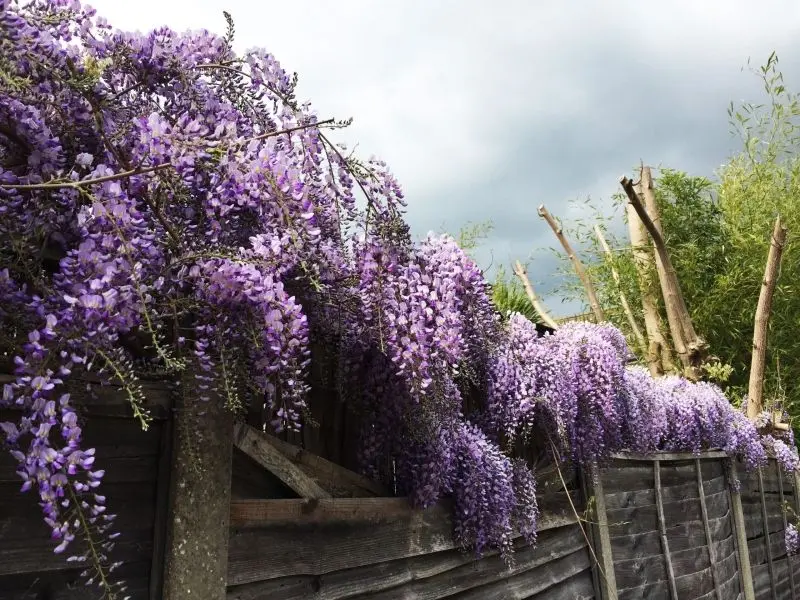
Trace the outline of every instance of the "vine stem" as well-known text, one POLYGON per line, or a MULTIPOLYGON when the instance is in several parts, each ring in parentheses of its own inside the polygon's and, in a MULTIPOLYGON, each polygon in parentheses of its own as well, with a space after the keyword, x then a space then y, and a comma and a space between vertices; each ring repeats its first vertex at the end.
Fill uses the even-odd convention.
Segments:
POLYGON ((99 555, 97 551, 95 543, 91 535, 89 527, 80 505, 72 484, 68 482, 67 487, 69 491, 70 497, 73 502, 79 520, 83 529, 85 538, 92 556, 92 560, 100 577, 100 587, 108 594, 112 594, 112 587, 107 578, 99 555))

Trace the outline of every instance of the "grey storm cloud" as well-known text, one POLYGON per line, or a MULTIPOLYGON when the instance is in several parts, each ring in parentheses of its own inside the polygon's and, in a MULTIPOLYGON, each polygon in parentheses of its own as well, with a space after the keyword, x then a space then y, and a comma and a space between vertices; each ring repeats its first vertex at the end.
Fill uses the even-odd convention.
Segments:
POLYGON ((91 3, 118 28, 144 30, 164 24, 178 30, 205 28, 223 32, 222 9, 232 13, 237 24, 237 48, 265 47, 289 70, 300 74, 299 96, 310 99, 321 116, 354 117, 354 125, 335 138, 358 146, 360 154, 384 157, 401 182, 407 195, 409 221, 416 236, 444 229, 454 233, 468 222, 492 221, 495 229, 477 254, 481 265, 508 264, 515 259, 528 260, 541 290, 557 315, 581 309, 573 303, 561 305, 553 293, 558 259, 547 248, 556 242, 535 211, 541 202, 566 223, 589 216, 585 206, 568 203, 591 196, 597 205, 607 207, 621 174, 630 174, 639 160, 709 176, 739 145, 729 134, 726 111, 729 101, 763 99, 757 78, 740 70, 750 56, 756 66, 776 50, 789 86, 799 87, 800 49, 800 2, 789 0, 679 0, 667 3, 626 1, 438 0, 301 0, 261 3, 239 0, 139 0, 135 3, 95 0, 91 3))

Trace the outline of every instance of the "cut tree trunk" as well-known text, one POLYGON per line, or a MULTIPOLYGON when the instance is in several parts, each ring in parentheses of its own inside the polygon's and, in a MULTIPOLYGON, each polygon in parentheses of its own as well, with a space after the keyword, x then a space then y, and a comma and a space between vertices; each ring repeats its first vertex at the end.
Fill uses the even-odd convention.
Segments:
POLYGON ((597 323, 602 323, 605 319, 605 315, 599 302, 593 285, 582 263, 572 248, 561 227, 555 220, 543 204, 538 207, 538 213, 548 224, 551 228, 567 254, 576 272, 586 291, 589 302, 597 323))
POLYGON ((748 391, 747 416, 754 421, 763 410, 763 388, 766 358, 769 319, 783 251, 786 241, 787 229, 778 217, 775 222, 759 297, 755 318, 752 356, 748 391))
MULTIPOLYGON (((655 241, 653 240, 656 270, 662 292, 667 320, 675 350, 685 370, 690 368, 689 354, 686 346, 687 341, 679 313, 678 302, 676 297, 677 291, 671 284, 667 269, 662 258, 655 246, 655 241)), ((651 173, 649 167, 642 167, 640 184, 641 194, 645 208, 652 221, 654 227, 663 238, 663 231, 661 225, 660 215, 654 194, 651 173)))
POLYGON ((628 227, 641 295, 643 312, 648 343, 647 360, 649 369, 653 377, 675 371, 670 345, 663 335, 659 316, 657 298, 651 286, 652 278, 651 274, 655 271, 652 254, 648 247, 646 239, 646 231, 636 211, 632 205, 628 204, 626 208, 627 212, 628 227))
MULTIPOLYGON (((695 331, 688 313, 675 270, 670 258, 660 227, 655 224, 649 213, 650 209, 645 207, 638 195, 631 180, 623 176, 620 182, 628 198, 651 237, 657 258, 657 269, 661 283, 668 320, 675 348, 680 357, 684 367, 684 375, 691 380, 699 379, 701 366, 705 359, 707 344, 695 331)), ((656 207, 649 167, 642 167, 642 192, 646 203, 650 203, 655 212, 656 207)))

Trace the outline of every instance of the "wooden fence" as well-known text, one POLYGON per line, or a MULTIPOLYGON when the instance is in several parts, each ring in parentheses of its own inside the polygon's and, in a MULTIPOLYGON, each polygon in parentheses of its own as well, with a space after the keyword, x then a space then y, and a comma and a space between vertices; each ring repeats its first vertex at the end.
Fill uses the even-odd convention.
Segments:
POLYGON ((620 455, 601 471, 596 491, 604 496, 604 510, 597 520, 607 523, 608 536, 599 540, 598 552, 612 568, 612 581, 604 586, 604 597, 622 600, 646 598, 673 600, 688 598, 724 600, 735 599, 775 600, 800 598, 800 562, 797 557, 787 558, 784 537, 787 518, 784 501, 797 508, 796 475, 781 472, 778 463, 771 459, 764 469, 746 473, 723 453, 707 452, 699 456, 688 454, 659 454, 651 456, 620 455), (732 489, 732 477, 740 481, 739 493, 732 489))
MULTIPOLYGON (((82 396, 85 442, 97 448, 97 467, 106 470, 104 489, 121 534, 114 558, 124 563, 116 574, 127 580, 133 600, 195 598, 240 600, 297 599, 336 600, 399 599, 607 599, 800 600, 800 560, 787 558, 784 543, 785 503, 800 510, 795 474, 781 473, 774 460, 761 472, 745 473, 739 468, 740 492, 733 492, 729 484, 737 469, 724 454, 635 456, 620 455, 598 472, 586 474, 542 468, 539 473, 540 527, 535 548, 516 539, 514 561, 510 568, 493 552, 478 560, 454 547, 449 507, 444 503, 422 511, 411 509, 404 498, 391 498, 382 487, 327 459, 345 456, 339 443, 326 459, 325 444, 309 444, 314 452, 238 424, 230 472, 230 522, 209 523, 208 527, 225 527, 226 581, 218 592, 164 593, 164 566, 176 546, 168 538, 170 506, 175 500, 174 452, 173 400, 167 384, 149 384, 146 390, 156 418, 146 433, 128 415, 125 397, 115 388, 95 386, 82 396)), ((33 493, 21 494, 13 460, 0 452, 0 600, 90 600, 98 594, 78 583, 79 570, 52 552, 53 545, 33 493)), ((192 557, 198 569, 205 569, 202 557, 192 557)))

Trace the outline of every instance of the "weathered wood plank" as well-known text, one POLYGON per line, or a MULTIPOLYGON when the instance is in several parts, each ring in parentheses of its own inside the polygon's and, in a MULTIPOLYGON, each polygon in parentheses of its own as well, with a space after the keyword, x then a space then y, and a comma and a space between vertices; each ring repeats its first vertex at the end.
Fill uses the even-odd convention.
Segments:
POLYGON ((169 518, 169 499, 171 480, 173 429, 173 420, 168 420, 161 428, 161 442, 159 452, 159 460, 157 468, 153 524, 153 550, 149 581, 149 600, 160 600, 162 596, 167 531, 169 518))
MULTIPOLYGON (((577 524, 584 529, 588 543, 588 549, 591 553, 592 559, 591 573, 593 597, 597 600, 602 600, 603 590, 603 584, 601 578, 597 555, 594 549, 599 547, 599 538, 596 526, 591 523, 579 523, 577 524)), ((591 484, 587 481, 587 471, 582 469, 578 473, 578 481, 583 499, 588 499, 590 495, 591 484)), ((613 548, 612 550, 612 562, 613 560, 613 548)))
POLYGON ((585 572, 580 572, 553 586, 548 590, 526 597, 530 600, 589 600, 594 597, 594 591, 591 585, 590 579, 586 576, 585 572))
MULTIPOLYGON (((265 500, 259 499, 237 500, 231 502, 231 525, 235 528, 263 528, 280 525, 345 524, 380 523, 402 520, 412 523, 419 518, 432 523, 449 523, 452 509, 449 503, 444 501, 424 510, 413 509, 407 497, 397 498, 347 498, 307 499, 283 499, 265 500)), ((558 513, 546 512, 539 519, 538 527, 539 531, 576 523, 576 517, 566 509, 558 513)), ((562 494, 552 494, 553 504, 564 503, 566 496, 562 494)))
POLYGON ((281 499, 298 498, 298 494, 288 487, 277 477, 240 450, 234 447, 232 457, 232 486, 231 493, 232 501, 248 499, 281 499))
POLYGON ((288 577, 231 588, 228 594, 228 600, 255 600, 271 598, 286 600, 335 600, 377 598, 388 600, 411 598, 418 600, 434 600, 455 595, 478 586, 501 582, 516 574, 523 573, 546 563, 574 553, 585 547, 576 536, 575 525, 543 532, 535 549, 520 542, 516 546, 514 567, 510 569, 496 553, 491 553, 478 560, 471 554, 453 550, 367 565, 352 569, 346 569, 316 576, 288 577))
POLYGON ((591 463, 589 470, 589 476, 586 482, 587 492, 593 500, 594 512, 593 537, 595 541, 595 551, 597 562, 592 564, 592 569, 598 572, 598 579, 602 600, 610 600, 616 597, 617 591, 613 551, 610 536, 610 531, 605 500, 605 494, 603 486, 603 475, 595 463, 591 463))
MULTIPOLYGON (((652 504, 612 510, 608 510, 608 519, 613 535, 632 535, 652 531, 657 528, 658 510, 657 504, 652 504)), ((684 522, 688 520, 702 522, 702 517, 699 498, 695 497, 671 502, 663 502, 664 513, 669 516, 672 521, 684 522)), ((728 492, 724 491, 716 494, 710 494, 706 496, 706 501, 709 518, 716 519, 726 515, 729 509, 728 504, 728 492)))
POLYGON ((691 461, 699 459, 724 459, 730 457, 726 452, 717 450, 704 450, 698 453, 690 452, 682 452, 676 453, 662 452, 658 452, 650 454, 645 454, 629 452, 612 453, 612 459, 623 461, 634 461, 650 463, 656 460, 663 463, 673 461, 691 461))
MULTIPOLYGON (((34 492, 21 493, 18 486, 0 485, 0 557, 4 548, 34 546, 50 554, 55 545, 50 537, 51 529, 45 524, 42 511, 38 504, 38 495, 34 492)), ((154 514, 155 495, 153 487, 136 484, 117 484, 103 487, 103 494, 108 496, 107 503, 109 513, 117 515, 114 525, 114 530, 124 533, 128 539, 132 532, 146 532, 145 537, 150 535, 154 514)))
MULTIPOLYGON (((648 464, 641 462, 619 462, 611 463, 602 470, 605 493, 628 492, 642 490, 652 490, 654 487, 652 461, 648 464)), ((674 486, 684 485, 694 481, 694 460, 669 463, 662 469, 662 485, 665 489, 674 486)))
MULTIPOLYGON (((617 583, 620 589, 635 587, 647 582, 662 581, 668 582, 668 573, 666 567, 666 562, 663 555, 653 555, 642 558, 623 561, 617 561, 615 565, 617 572, 617 583)), ((705 546, 671 553, 670 557, 676 578, 679 576, 688 575, 709 569, 710 565, 708 560, 705 546)), ((733 541, 729 540, 719 548, 726 556, 726 560, 733 560, 733 541)), ((714 589, 712 584, 708 589, 714 589)))
POLYGON ((717 566, 717 560, 714 541, 710 527, 704 487, 702 468, 699 459, 696 463, 698 493, 700 501, 703 525, 705 533, 705 539, 710 562, 713 585, 716 595, 717 600, 722 600, 721 593, 718 583, 718 578, 716 570, 717 566))
MULTIPOLYGON (((778 475, 779 494, 783 529, 786 530, 788 526, 788 522, 785 505, 786 498, 784 492, 784 485, 783 470, 779 462, 776 460, 775 465, 778 475)), ((787 566, 791 592, 791 598, 794 600, 797 596, 794 570, 789 566, 787 566)))
MULTIPOLYGON (((66 562, 64 556, 53 553, 53 546, 51 542, 49 546, 40 542, 33 542, 27 545, 3 544, 2 555, 0 562, 0 576, 24 574, 44 574, 68 570, 72 565, 66 562)), ((131 531, 127 532, 131 539, 125 540, 121 537, 114 549, 114 556, 116 560, 124 562, 145 562, 150 563, 152 554, 152 543, 149 529, 145 531, 131 531)), ((69 550, 79 555, 85 551, 85 545, 77 540, 69 550)))
MULTIPOLYGON (((611 536, 612 549, 616 561, 644 558, 648 556, 661 555, 660 531, 656 530, 630 535, 611 536)), ((667 527, 667 535, 670 542, 670 547, 673 552, 699 547, 705 545, 705 534, 702 523, 698 521, 688 521, 667 527)), ((732 532, 729 514, 717 519, 711 519, 709 523, 712 535, 719 543, 731 538, 732 532)))
POLYGON ((333 487, 350 489, 356 494, 360 496, 364 495, 385 497, 390 495, 388 490, 381 484, 350 470, 309 452, 298 446, 289 443, 267 434, 262 434, 262 438, 272 445, 294 463, 301 464, 312 472, 313 476, 333 487))
MULTIPOLYGON (((612 510, 651 505, 655 505, 654 491, 651 487, 646 489, 632 490, 624 490, 610 493, 606 487, 606 504, 608 509, 612 510)), ((695 477, 676 485, 666 486, 662 478, 662 498, 665 503, 690 498, 697 497, 697 486, 695 477)), ((720 493, 727 491, 724 474, 713 478, 704 478, 704 488, 707 495, 720 493)), ((609 478, 614 476, 609 473, 609 478)))
POLYGON ((587 550, 583 549, 572 554, 544 564, 534 569, 530 569, 518 574, 512 575, 498 584, 485 585, 450 597, 454 600, 521 600, 555 587, 562 582, 583 572, 586 580, 590 582, 590 562, 587 550))
MULTIPOLYGON (((755 600, 754 584, 746 535, 742 505, 740 493, 734 489, 731 489, 731 508, 734 524, 735 541, 738 555, 741 589, 742 589, 745 600, 755 600)), ((735 460, 730 460, 729 465, 729 475, 731 478, 731 484, 738 480, 738 472, 737 465, 735 460)))
MULTIPOLYGON (((87 588, 79 576, 82 568, 75 569, 74 565, 70 569, 40 573, 35 573, 0 577, 0 599, 5 600, 96 600, 98 593, 96 588, 87 588)), ((143 600, 147 599, 149 561, 142 561, 131 563, 126 563, 114 571, 116 581, 124 581, 132 600, 143 600)))
MULTIPOLYGON (((317 509, 305 516, 297 500, 268 501, 295 507, 282 509, 267 518, 275 520, 250 522, 251 528, 236 527, 231 531, 228 585, 238 585, 273 578, 297 575, 319 575, 346 568, 351 568, 455 548, 450 512, 443 506, 435 506, 425 510, 413 510, 404 499, 333 499, 317 501, 317 509), (355 522, 346 520, 352 515, 331 507, 342 501, 353 502, 370 502, 374 508, 373 516, 365 509, 359 509, 355 522), (388 520, 380 500, 391 506, 395 516, 388 520), (340 516, 338 522, 322 517, 329 510, 340 516)), ((575 516, 564 513, 553 516, 543 515, 540 519, 539 531, 576 522, 575 516)))
POLYGON ((767 508, 764 490, 764 486, 762 470, 759 466, 757 473, 758 473, 759 487, 761 491, 761 505, 763 524, 763 532, 765 537, 767 561, 771 587, 771 595, 773 600, 777 600, 776 580, 769 534, 769 524, 767 508))
POLYGON ((330 494, 320 486, 308 475, 274 446, 266 440, 263 433, 243 423, 237 423, 234 427, 234 445, 276 476, 288 486, 302 497, 315 499, 330 498, 330 494))
POLYGON ((661 484, 660 461, 656 460, 653 462, 654 468, 655 494, 657 506, 659 528, 661 536, 661 540, 669 587, 672 600, 678 600, 675 578, 666 531, 666 523, 665 519, 661 493, 661 484))

